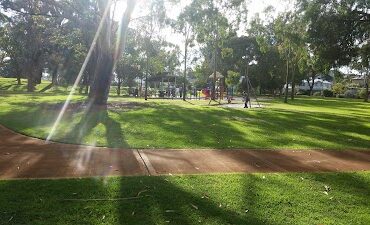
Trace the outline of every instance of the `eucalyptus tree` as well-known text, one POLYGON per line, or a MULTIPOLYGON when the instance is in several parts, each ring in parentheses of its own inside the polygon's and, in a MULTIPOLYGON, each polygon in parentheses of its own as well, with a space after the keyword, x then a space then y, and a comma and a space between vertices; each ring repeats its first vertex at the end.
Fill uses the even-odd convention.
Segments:
POLYGON ((306 43, 306 28, 307 24, 302 18, 298 16, 295 10, 281 13, 274 22, 274 28, 276 43, 280 52, 282 56, 286 61, 285 93, 284 103, 287 103, 288 97, 288 89, 289 77, 292 85, 291 99, 294 100, 295 86, 295 74, 298 63, 304 53, 304 49, 308 47, 306 43), (291 75, 291 78, 288 76, 291 75))
POLYGON ((44 31, 50 24, 48 20, 42 15, 45 11, 49 11, 48 7, 43 4, 39 4, 39 1, 31 0, 22 1, 18 0, 11 1, 2 0, 0 3, 4 10, 12 10, 13 13, 17 13, 8 18, 11 20, 10 33, 12 41, 14 41, 17 46, 13 46, 13 50, 17 49, 17 59, 22 61, 21 62, 17 61, 18 65, 22 65, 23 74, 25 74, 28 79, 27 90, 32 92, 36 83, 40 83, 42 71, 42 61, 45 50, 46 36, 44 31))
POLYGON ((317 54, 320 59, 323 60, 332 67, 337 67, 350 64, 356 57, 362 57, 359 50, 369 42, 370 34, 370 14, 369 10, 370 6, 370 2, 366 0, 331 0, 325 1, 315 0, 311 1, 305 0, 299 0, 298 5, 305 19, 309 21, 308 34, 308 41, 312 47, 314 54, 317 54))
POLYGON ((256 60, 258 63, 254 68, 252 74, 259 74, 257 79, 260 85, 260 91, 265 90, 270 90, 274 96, 275 94, 275 90, 279 89, 280 93, 284 85, 284 80, 285 76, 282 74, 287 71, 285 68, 286 64, 279 49, 276 35, 275 26, 275 20, 271 20, 266 23, 257 15, 257 16, 253 18, 250 24, 250 28, 248 30, 249 35, 253 37, 256 41, 258 46, 258 52, 256 60))
POLYGON ((176 31, 181 33, 184 37, 184 75, 183 80, 184 78, 183 85, 183 99, 185 102, 186 98, 186 90, 187 70, 188 50, 189 45, 192 45, 194 41, 194 30, 193 26, 191 22, 191 12, 188 8, 190 7, 188 6, 187 6, 177 19, 176 24, 175 22, 174 27, 176 31))
POLYGON ((220 60, 220 53, 223 47, 223 43, 226 38, 235 34, 240 25, 241 19, 245 12, 245 1, 237 0, 228 1, 224 0, 193 0, 188 7, 184 10, 184 14, 189 16, 186 18, 194 31, 196 41, 200 44, 205 57, 208 65, 212 65, 213 73, 212 95, 211 98, 215 101, 215 85, 217 68, 220 60))
POLYGON ((168 25, 169 21, 166 10, 168 6, 167 3, 171 6, 178 2, 175 0, 167 0, 169 1, 161 0, 153 0, 144 2, 143 8, 147 8, 147 14, 139 18, 135 22, 137 28, 141 33, 143 44, 143 48, 145 52, 146 61, 145 66, 145 91, 144 95, 146 101, 148 97, 148 84, 147 80, 150 72, 151 62, 155 62, 157 59, 150 58, 156 54, 153 48, 155 44, 162 42, 162 35, 161 31, 168 25))

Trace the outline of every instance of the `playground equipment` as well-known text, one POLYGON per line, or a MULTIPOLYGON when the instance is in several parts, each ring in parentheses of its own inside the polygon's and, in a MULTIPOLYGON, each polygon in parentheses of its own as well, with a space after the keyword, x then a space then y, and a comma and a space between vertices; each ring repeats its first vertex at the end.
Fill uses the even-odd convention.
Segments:
POLYGON ((242 76, 242 81, 246 86, 246 94, 249 98, 249 106, 251 109, 252 105, 251 103, 252 99, 253 98, 254 98, 258 106, 258 108, 261 108, 261 106, 257 98, 257 96, 256 92, 251 83, 249 78, 248 69, 249 64, 247 64, 246 71, 246 72, 245 76, 242 76))
MULTIPOLYGON (((218 99, 219 99, 220 102, 223 98, 224 92, 224 77, 221 73, 216 71, 216 76, 215 76, 213 72, 209 77, 209 79, 211 79, 213 81, 214 78, 216 77, 216 80, 217 81, 211 82, 215 85, 215 100, 218 99)), ((211 90, 209 90, 210 94, 211 97, 212 95, 211 90)), ((212 100, 210 97, 211 100, 210 103, 212 100)))

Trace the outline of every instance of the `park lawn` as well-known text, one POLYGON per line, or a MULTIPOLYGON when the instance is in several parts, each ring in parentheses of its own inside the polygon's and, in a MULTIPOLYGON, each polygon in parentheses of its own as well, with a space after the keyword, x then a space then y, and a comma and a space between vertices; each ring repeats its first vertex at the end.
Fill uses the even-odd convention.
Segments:
MULTIPOLYGON (((154 100, 145 101, 140 99, 116 97, 112 96, 109 101, 110 105, 108 110, 95 111, 86 115, 82 107, 68 109, 51 140, 69 143, 84 144, 122 148, 170 148, 179 149, 183 148, 204 149, 208 148, 227 149, 253 148, 263 149, 370 149, 370 104, 365 103, 360 100, 312 98, 301 97, 287 104, 283 104, 280 99, 262 101, 266 108, 250 110, 220 107, 216 104, 208 105, 208 101, 154 100)), ((14 130, 28 135, 45 139, 48 135, 51 128, 67 95, 55 93, 36 93, 32 94, 3 91, 0 95, 0 123, 14 130)), ((73 97, 73 102, 81 102, 87 99, 85 95, 77 95, 73 97)))
POLYGON ((150 224, 241 224, 267 224, 271 225, 284 224, 336 224, 370 224, 370 172, 359 172, 355 173, 307 173, 200 175, 148 177, 136 177, 46 180, 24 180, 0 181, 0 224, 6 224, 150 224), (107 201, 65 201, 65 199, 104 199, 107 201), (129 198, 140 197, 136 199, 116 200, 120 198, 129 198))

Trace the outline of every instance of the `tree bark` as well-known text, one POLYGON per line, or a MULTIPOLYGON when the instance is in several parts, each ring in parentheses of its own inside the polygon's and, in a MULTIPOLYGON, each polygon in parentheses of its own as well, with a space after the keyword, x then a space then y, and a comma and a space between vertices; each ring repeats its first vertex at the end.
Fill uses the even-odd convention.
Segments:
POLYGON ((308 78, 307 81, 309 85, 310 90, 309 91, 309 96, 312 96, 313 94, 314 80, 314 78, 312 78, 312 82, 311 85, 308 78))
POLYGON ((57 85, 57 76, 58 66, 55 66, 52 72, 52 83, 53 85, 57 85))
POLYGON ((284 103, 287 103, 288 101, 288 87, 289 71, 289 62, 287 59, 287 63, 286 67, 287 71, 286 72, 285 87, 285 94, 284 103))
MULTIPOLYGON (((97 56, 97 63, 92 84, 90 90, 89 97, 89 101, 94 105, 99 105, 106 106, 107 104, 112 77, 115 64, 121 56, 125 48, 127 31, 130 20, 130 18, 136 3, 136 0, 128 0, 126 10, 121 19, 121 25, 119 30, 121 39, 116 41, 119 42, 115 45, 111 43, 111 18, 107 17, 104 25, 104 29, 102 30, 100 39, 96 50, 97 56), (116 49, 111 47, 113 46, 118 48, 116 49)), ((98 2, 103 6, 103 10, 111 6, 106 1, 98 2)))
POLYGON ((365 92, 364 101, 367 102, 368 102, 369 94, 369 74, 367 75, 365 75, 365 92))
POLYGON ((186 83, 187 67, 187 56, 188 48, 187 50, 188 45, 188 41, 186 37, 185 43, 185 47, 184 62, 184 76, 183 91, 183 101, 186 101, 186 83))
POLYGON ((292 72, 292 89, 291 96, 291 100, 294 100, 295 96, 295 72, 294 67, 293 65, 292 72))
POLYGON ((22 84, 21 81, 21 74, 18 70, 17 73, 17 85, 21 85, 22 84))
POLYGON ((118 78, 117 87, 117 95, 120 96, 121 92, 121 85, 122 81, 121 78, 118 78))
POLYGON ((95 75, 93 83, 92 83, 89 95, 89 99, 93 105, 106 105, 107 103, 110 87, 112 77, 113 73, 113 57, 110 52, 100 52, 100 54, 98 57, 95 75))

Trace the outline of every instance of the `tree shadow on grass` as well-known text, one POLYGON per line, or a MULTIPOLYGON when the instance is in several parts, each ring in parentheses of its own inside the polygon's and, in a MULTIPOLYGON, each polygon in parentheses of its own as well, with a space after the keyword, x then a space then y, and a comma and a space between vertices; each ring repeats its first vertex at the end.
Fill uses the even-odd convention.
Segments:
POLYGON ((369 180, 356 173, 301 173, 299 174, 264 174, 164 177, 131 177, 99 179, 34 180, 0 181, 0 222, 6 224, 131 224, 141 225, 164 224, 190 225, 197 224, 232 224, 236 225, 259 224, 273 225, 278 224, 338 224, 348 222, 359 224, 367 224, 365 212, 368 206, 369 180), (125 198, 142 197, 137 199, 110 201, 63 201, 67 199, 106 199, 125 198), (323 194, 325 184, 330 186, 331 190, 328 195, 323 194))
POLYGON ((101 124, 105 127, 105 135, 107 147, 116 148, 130 148, 129 144, 125 140, 121 126, 122 125, 110 117, 108 110, 105 108, 97 108, 93 107, 88 109, 84 112, 80 121, 74 126, 71 129, 65 136, 62 140, 66 140, 72 143, 84 143, 85 138, 91 134, 94 128, 101 124))
MULTIPOLYGON (((248 224, 254 224, 258 225, 267 224, 271 225, 275 223, 267 223, 263 218, 259 218, 254 212, 246 213, 246 208, 240 207, 239 202, 245 200, 237 199, 238 202, 232 202, 234 198, 231 193, 232 199, 223 199, 226 201, 220 202, 215 198, 224 198, 231 195, 228 193, 224 193, 225 187, 218 189, 219 185, 224 186, 225 183, 220 184, 220 181, 211 177, 182 176, 180 177, 143 177, 137 185, 137 191, 142 194, 144 200, 133 202, 120 204, 118 208, 119 213, 119 224, 176 224, 180 225, 203 224, 237 224, 241 225, 248 224), (203 181, 209 183, 206 185, 198 185, 203 181), (212 193, 208 193, 208 191, 212 187, 212 193), (230 207, 228 204, 237 204, 230 207)), ((248 196, 254 196, 253 191, 254 184, 253 179, 248 179, 246 183, 242 180, 239 185, 243 188, 243 184, 249 187, 249 191, 248 196)), ((121 190, 122 194, 126 194, 130 186, 126 182, 133 178, 121 179, 121 190)), ((242 198, 247 197, 243 195, 243 189, 230 187, 231 192, 238 195, 242 198)), ((248 197, 249 207, 257 203, 248 197)))

